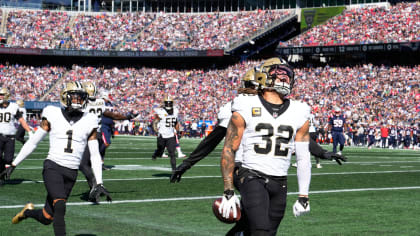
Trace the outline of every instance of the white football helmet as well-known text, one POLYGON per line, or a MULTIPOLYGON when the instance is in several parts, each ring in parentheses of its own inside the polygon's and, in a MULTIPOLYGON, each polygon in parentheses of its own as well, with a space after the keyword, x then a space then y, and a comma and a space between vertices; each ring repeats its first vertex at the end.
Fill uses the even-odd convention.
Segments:
POLYGON ((60 101, 62 105, 66 108, 71 108, 71 109, 80 111, 86 106, 87 102, 88 94, 82 83, 78 82, 70 82, 65 85, 65 87, 62 91, 60 97, 60 101), (77 100, 74 104, 73 100, 77 100))
POLYGON ((10 97, 10 93, 8 89, 3 87, 3 88, 0 89, 0 96, 3 95, 3 98, 0 98, 0 104, 1 104, 8 101, 10 97))

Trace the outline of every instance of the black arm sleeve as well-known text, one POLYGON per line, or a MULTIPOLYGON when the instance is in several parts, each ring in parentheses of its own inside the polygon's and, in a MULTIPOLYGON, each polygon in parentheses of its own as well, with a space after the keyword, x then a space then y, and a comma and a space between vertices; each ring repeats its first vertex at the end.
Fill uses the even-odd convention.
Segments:
POLYGON ((323 154, 328 151, 324 149, 316 142, 316 141, 311 138, 309 142, 309 149, 310 153, 316 157, 323 158, 323 154))
POLYGON ((218 144, 222 141, 226 134, 227 128, 221 126, 217 126, 207 137, 200 142, 200 143, 190 155, 188 158, 183 161, 183 162, 191 167, 196 163, 203 159, 216 148, 218 144))

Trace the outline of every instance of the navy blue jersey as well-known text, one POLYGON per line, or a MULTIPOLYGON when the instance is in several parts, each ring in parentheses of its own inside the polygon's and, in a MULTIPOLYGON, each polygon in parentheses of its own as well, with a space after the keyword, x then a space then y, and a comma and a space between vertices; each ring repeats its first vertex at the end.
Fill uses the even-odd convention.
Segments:
POLYGON ((374 127, 369 127, 368 131, 368 135, 373 136, 374 135, 376 130, 375 129, 374 127))
POLYGON ((390 132, 390 136, 396 137, 397 135, 397 129, 395 127, 391 127, 390 132))
MULTIPOLYGON (((105 116, 102 116, 101 123, 101 129, 104 130, 111 131, 113 128, 115 123, 114 123, 113 119, 105 116)), ((112 111, 113 109, 112 103, 110 102, 106 102, 105 105, 105 109, 108 110, 112 111)))
POLYGON ((331 131, 334 132, 343 132, 344 129, 345 119, 343 115, 338 116, 334 115, 329 119, 329 123, 332 127, 331 131))

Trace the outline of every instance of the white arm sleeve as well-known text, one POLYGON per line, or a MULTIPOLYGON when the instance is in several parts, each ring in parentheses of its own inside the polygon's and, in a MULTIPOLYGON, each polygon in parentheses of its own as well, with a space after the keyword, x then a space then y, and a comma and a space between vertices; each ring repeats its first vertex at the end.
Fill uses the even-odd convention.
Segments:
POLYGON ((295 145, 296 151, 297 169, 297 173, 299 189, 299 194, 302 195, 308 195, 309 193, 309 189, 311 178, 311 165, 309 147, 309 142, 296 142, 295 145))
POLYGON ((15 159, 12 163, 12 165, 16 166, 20 164, 23 160, 33 152, 39 143, 45 137, 47 133, 47 131, 40 127, 37 130, 24 145, 21 149, 19 153, 15 159))
POLYGON ((88 142, 88 146, 89 148, 91 161, 92 167, 93 172, 96 179, 96 184, 101 184, 103 183, 102 176, 102 165, 101 156, 99 152, 99 145, 97 140, 96 139, 94 140, 89 140, 88 142))

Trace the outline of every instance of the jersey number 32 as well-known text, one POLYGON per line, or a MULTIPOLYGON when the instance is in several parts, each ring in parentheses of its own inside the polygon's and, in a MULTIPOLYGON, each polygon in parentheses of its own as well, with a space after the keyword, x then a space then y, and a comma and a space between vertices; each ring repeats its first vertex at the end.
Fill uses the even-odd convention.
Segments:
POLYGON ((268 154, 272 151, 273 147, 273 143, 275 143, 274 148, 274 156, 284 157, 288 155, 289 149, 286 147, 290 141, 293 135, 294 131, 291 126, 281 125, 277 128, 277 135, 273 137, 274 133, 274 129, 272 125, 268 123, 261 123, 255 126, 255 130, 257 133, 267 129, 266 135, 261 135, 262 139, 266 142, 263 148, 258 144, 254 144, 254 151, 259 154, 268 154))

